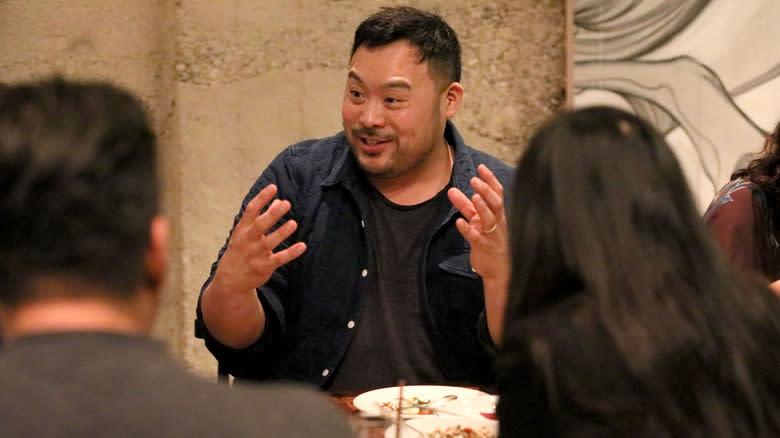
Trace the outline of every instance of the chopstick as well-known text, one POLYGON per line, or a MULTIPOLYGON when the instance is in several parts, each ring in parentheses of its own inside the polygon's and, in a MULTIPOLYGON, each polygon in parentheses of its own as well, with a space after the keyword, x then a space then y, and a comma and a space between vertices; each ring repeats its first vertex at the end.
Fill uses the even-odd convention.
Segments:
POLYGON ((409 421, 404 421, 403 423, 404 427, 418 434, 419 436, 424 438, 426 436, 425 433, 409 424, 409 421))
POLYGON ((402 418, 401 413, 400 404, 403 399, 403 391, 405 384, 405 380, 401 379, 398 384, 399 388, 399 408, 396 413, 396 429, 395 438, 401 438, 401 426, 402 418))

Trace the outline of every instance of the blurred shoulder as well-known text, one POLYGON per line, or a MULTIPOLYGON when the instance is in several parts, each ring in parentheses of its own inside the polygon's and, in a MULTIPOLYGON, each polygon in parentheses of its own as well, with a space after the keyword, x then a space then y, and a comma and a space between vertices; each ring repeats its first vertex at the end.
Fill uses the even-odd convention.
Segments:
POLYGON ((551 370, 564 370, 574 367, 584 376, 594 372, 600 376, 606 376, 607 372, 615 363, 619 353, 598 315, 595 301, 589 294, 579 293, 528 316, 514 323, 506 323, 505 344, 510 349, 513 342, 521 342, 538 364, 543 364, 551 370))
POLYGON ((313 436, 330 438, 351 437, 352 433, 347 422, 347 414, 341 410, 330 400, 326 394, 311 387, 295 384, 261 384, 241 383, 231 387, 219 384, 211 384, 214 391, 211 401, 212 409, 223 414, 225 419, 234 425, 249 430, 262 426, 262 433, 257 436, 297 436, 304 437, 313 436))

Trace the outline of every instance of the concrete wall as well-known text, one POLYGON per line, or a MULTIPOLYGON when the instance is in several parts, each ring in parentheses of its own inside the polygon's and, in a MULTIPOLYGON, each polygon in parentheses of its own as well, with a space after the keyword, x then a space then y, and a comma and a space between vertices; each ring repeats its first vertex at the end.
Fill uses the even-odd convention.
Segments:
MULTIPOLYGON (((165 208, 173 224, 172 269, 166 289, 161 318, 155 331, 194 371, 206 375, 214 374, 215 364, 199 340, 192 338, 192 323, 198 290, 223 242, 245 192, 269 161, 287 145, 306 138, 327 136, 341 130, 340 107, 352 33, 359 22, 378 7, 396 2, 349 0, 236 0, 220 2, 201 0, 69 0, 0 0, 0 81, 7 82, 41 76, 56 71, 72 77, 110 79, 133 89, 148 102, 161 137, 162 173, 165 184, 165 208)), ((468 143, 510 162, 516 161, 530 132, 564 103, 564 0, 506 0, 484 1, 450 0, 411 0, 407 4, 439 12, 459 34, 463 50, 465 100, 455 121, 468 143)))

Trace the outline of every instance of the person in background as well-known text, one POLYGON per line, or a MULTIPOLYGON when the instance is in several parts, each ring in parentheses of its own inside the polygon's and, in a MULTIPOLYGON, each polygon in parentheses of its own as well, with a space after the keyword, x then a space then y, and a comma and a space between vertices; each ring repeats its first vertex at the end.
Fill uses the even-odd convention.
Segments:
POLYGON ((629 113, 609 107, 592 107, 558 114, 534 135, 518 164, 508 215, 512 268, 501 346, 496 359, 500 437, 780 437, 780 347, 780 302, 761 281, 743 275, 727 261, 701 219, 675 155, 651 125, 629 113))
POLYGON ((511 167, 466 145, 452 121, 462 101, 460 44, 453 29, 437 15, 406 6, 383 8, 361 23, 355 33, 342 105, 343 131, 332 137, 305 141, 286 148, 257 179, 245 197, 228 238, 203 287, 197 309, 197 321, 209 349, 224 368, 237 379, 290 380, 314 384, 333 393, 353 393, 397 384, 401 378, 408 384, 463 384, 482 386, 492 381, 492 341, 498 338, 509 271, 503 199, 504 187, 511 181, 511 167))
POLYGON ((780 218, 780 151, 778 147, 780 132, 780 123, 768 137, 767 136, 762 152, 745 167, 737 170, 731 176, 731 180, 715 196, 704 215, 704 220, 710 227, 723 250, 732 261, 741 269, 761 275, 780 293, 780 218))
POLYGON ((166 352, 165 344, 148 336, 157 314, 166 267, 168 227, 158 207, 159 185, 156 175, 156 139, 141 102, 130 93, 108 83, 74 81, 56 77, 35 82, 16 83, 0 89, 0 279, 0 318, 4 343, 0 356, 0 437, 185 437, 208 436, 243 437, 349 437, 351 432, 342 413, 323 395, 295 386, 280 385, 251 388, 232 388, 194 377, 166 352))

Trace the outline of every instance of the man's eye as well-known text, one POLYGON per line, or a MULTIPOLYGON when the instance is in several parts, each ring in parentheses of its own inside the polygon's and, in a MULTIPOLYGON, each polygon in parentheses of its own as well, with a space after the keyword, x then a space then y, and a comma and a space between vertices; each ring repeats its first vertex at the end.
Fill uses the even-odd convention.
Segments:
POLYGON ((355 98, 359 98, 362 97, 362 93, 356 90, 350 90, 350 95, 355 98))

